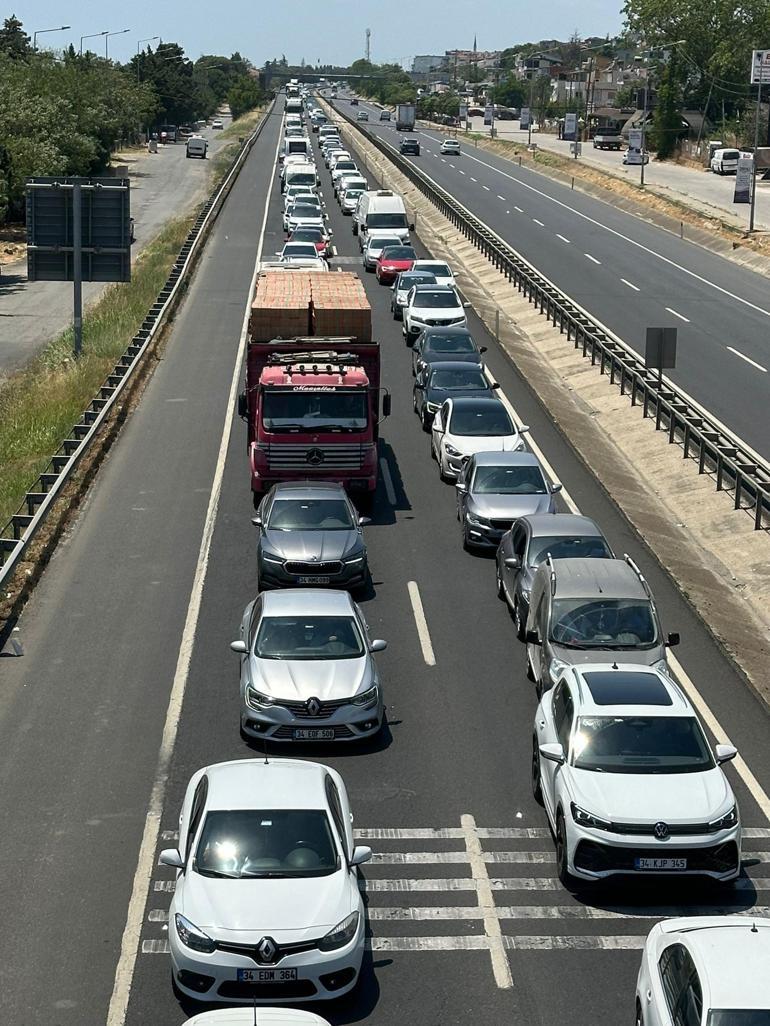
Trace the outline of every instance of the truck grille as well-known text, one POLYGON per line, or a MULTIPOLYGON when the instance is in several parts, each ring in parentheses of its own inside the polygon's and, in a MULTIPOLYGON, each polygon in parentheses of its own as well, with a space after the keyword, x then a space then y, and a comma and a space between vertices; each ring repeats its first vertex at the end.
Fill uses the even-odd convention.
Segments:
POLYGON ((329 470, 345 469, 358 470, 364 465, 366 447, 359 443, 332 445, 315 445, 311 443, 268 443, 264 448, 267 457, 268 467, 272 470, 299 470, 323 472, 329 470))
POLYGON ((331 576, 339 574, 342 569, 342 565, 340 561, 323 561, 319 562, 287 561, 284 568, 287 573, 298 576, 331 576))

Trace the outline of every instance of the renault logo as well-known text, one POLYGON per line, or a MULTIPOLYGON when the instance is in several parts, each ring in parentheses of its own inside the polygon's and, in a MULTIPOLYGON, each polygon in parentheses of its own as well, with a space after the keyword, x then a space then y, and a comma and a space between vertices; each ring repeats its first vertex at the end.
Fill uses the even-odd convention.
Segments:
POLYGON ((666 823, 661 821, 655 824, 654 829, 654 834, 657 840, 666 840, 669 836, 669 827, 666 823))
POLYGON ((306 459, 308 463, 313 466, 318 466, 324 462, 324 454, 322 450, 318 448, 312 448, 306 452, 306 459))
POLYGON ((320 702, 317 698, 313 697, 306 702, 306 708, 310 716, 316 717, 321 711, 322 706, 320 702))
POLYGON ((256 948, 258 960, 263 963, 271 963, 275 961, 278 950, 276 943, 269 936, 261 939, 256 948))

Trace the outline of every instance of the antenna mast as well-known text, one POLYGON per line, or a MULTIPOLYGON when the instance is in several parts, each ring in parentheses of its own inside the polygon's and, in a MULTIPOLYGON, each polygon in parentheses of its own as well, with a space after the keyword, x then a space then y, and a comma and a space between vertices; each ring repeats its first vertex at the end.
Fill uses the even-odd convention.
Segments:
POLYGON ((367 62, 370 62, 370 52, 371 29, 367 27, 365 34, 366 39, 365 48, 365 58, 367 62))

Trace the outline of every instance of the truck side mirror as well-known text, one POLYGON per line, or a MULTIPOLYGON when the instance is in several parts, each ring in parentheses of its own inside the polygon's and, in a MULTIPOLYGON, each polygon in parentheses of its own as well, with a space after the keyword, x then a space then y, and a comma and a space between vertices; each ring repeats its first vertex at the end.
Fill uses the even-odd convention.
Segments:
POLYGON ((392 398, 390 393, 386 393, 383 397, 383 419, 388 417, 391 415, 392 407, 392 398))
POLYGON ((247 395, 245 390, 238 395, 238 400, 237 411, 240 418, 245 419, 248 415, 248 408, 247 395))

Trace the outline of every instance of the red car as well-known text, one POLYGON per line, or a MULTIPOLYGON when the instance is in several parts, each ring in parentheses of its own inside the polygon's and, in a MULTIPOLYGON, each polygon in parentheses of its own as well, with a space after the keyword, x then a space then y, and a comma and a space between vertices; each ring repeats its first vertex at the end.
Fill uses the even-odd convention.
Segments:
POLYGON ((376 275, 380 284, 392 284, 399 273, 412 270, 413 262, 418 258, 412 246, 392 246, 384 249, 376 262, 376 275))
POLYGON ((304 242, 314 244, 318 255, 327 259, 332 255, 331 239, 322 229, 313 227, 298 227, 286 241, 297 242, 304 242))

